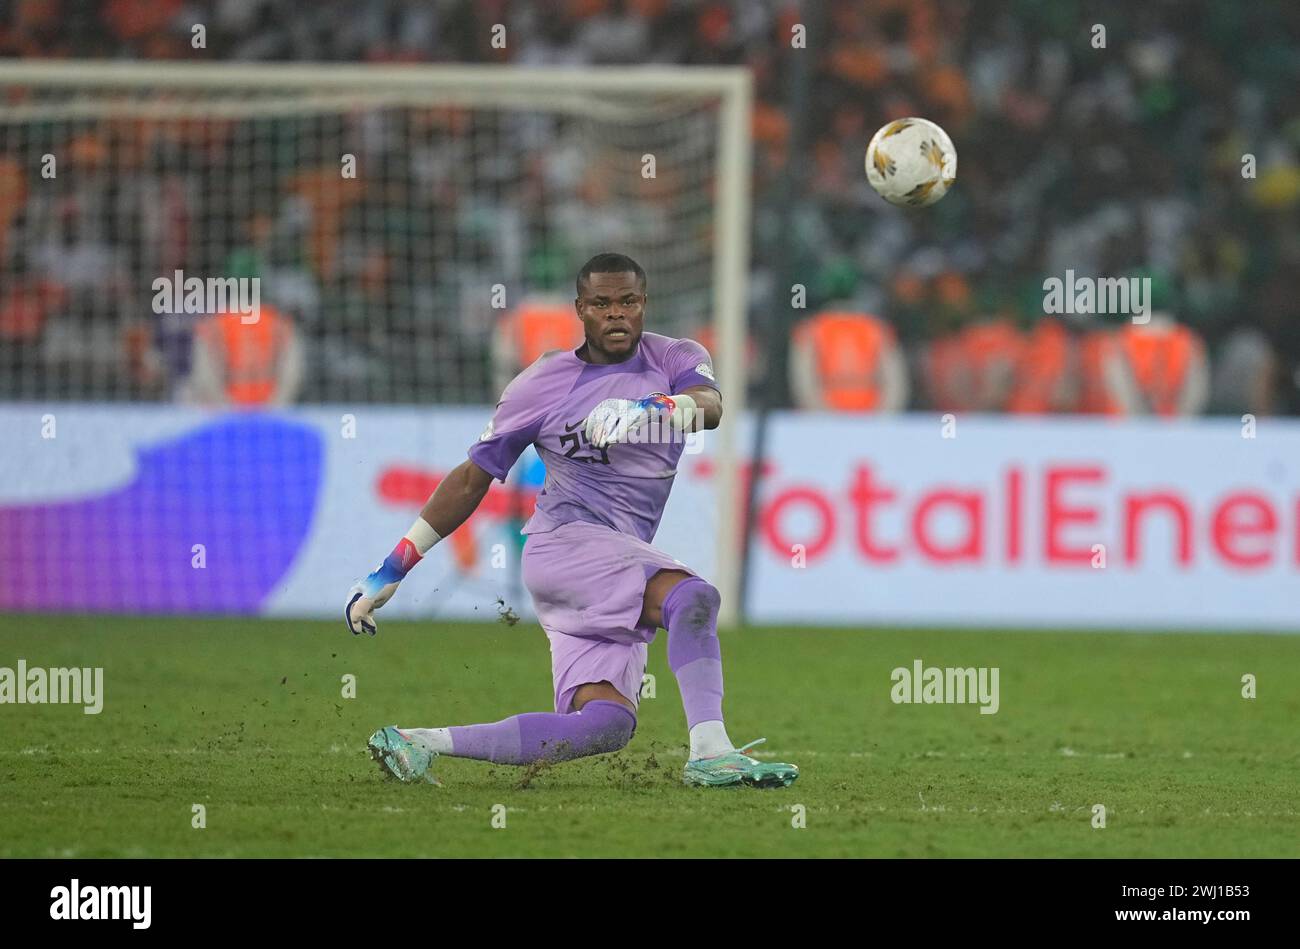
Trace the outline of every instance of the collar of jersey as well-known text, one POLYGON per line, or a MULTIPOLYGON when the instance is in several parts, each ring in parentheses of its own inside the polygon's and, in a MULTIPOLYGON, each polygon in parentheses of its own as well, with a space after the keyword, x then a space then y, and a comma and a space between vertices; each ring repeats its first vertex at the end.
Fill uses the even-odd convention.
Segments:
POLYGON ((618 363, 606 364, 593 364, 581 359, 577 354, 577 349, 568 351, 573 360, 583 367, 579 379, 622 372, 641 371, 646 368, 643 346, 644 340, 640 340, 636 352, 631 358, 618 363))

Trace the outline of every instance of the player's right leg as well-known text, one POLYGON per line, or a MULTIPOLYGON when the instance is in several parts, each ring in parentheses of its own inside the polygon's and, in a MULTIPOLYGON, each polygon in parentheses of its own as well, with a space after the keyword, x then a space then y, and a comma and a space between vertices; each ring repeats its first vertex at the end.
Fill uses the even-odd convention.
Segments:
POLYGON ((587 683, 579 690, 581 697, 568 713, 532 712, 512 716, 497 722, 438 728, 402 728, 391 726, 378 730, 369 740, 370 753, 385 771, 403 781, 425 780, 437 784, 429 769, 440 755, 513 765, 527 765, 542 761, 554 763, 618 750, 626 746, 635 730, 636 716, 632 705, 607 682, 587 683))
POLYGON ((555 707, 554 713, 531 712, 487 724, 433 728, 384 728, 374 734, 370 740, 371 753, 386 771, 403 780, 421 780, 438 754, 505 764, 526 765, 540 760, 559 761, 618 750, 626 745, 635 731, 637 706, 646 656, 646 642, 630 629, 622 642, 600 634, 572 635, 559 629, 584 629, 588 590, 575 587, 585 568, 572 562, 576 539, 558 529, 553 536, 529 538, 523 557, 523 576, 551 645, 555 707))
MULTIPOLYGON (((477 759, 499 764, 526 765, 539 761, 556 762, 615 751, 625 747, 635 732, 637 701, 646 659, 646 644, 616 642, 596 637, 575 637, 544 626, 551 646, 555 712, 528 712, 493 723, 439 728, 384 729, 379 733, 396 731, 404 742, 417 746, 420 751, 407 754, 416 761, 413 770, 419 772, 420 752, 431 755, 425 767, 438 755, 477 759)), ((406 777, 399 757, 397 770, 382 762, 387 770, 406 781, 419 777, 406 777)))

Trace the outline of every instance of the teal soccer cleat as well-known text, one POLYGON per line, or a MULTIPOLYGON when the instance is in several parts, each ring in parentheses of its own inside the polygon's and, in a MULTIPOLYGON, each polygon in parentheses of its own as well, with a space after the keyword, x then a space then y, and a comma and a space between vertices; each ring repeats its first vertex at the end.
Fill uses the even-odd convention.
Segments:
POLYGON ((367 742, 372 757, 386 773, 404 782, 414 782, 422 780, 435 785, 442 785, 428 769, 438 754, 418 745, 393 726, 388 726, 374 733, 367 742))
POLYGON ((760 738, 732 752, 709 758, 688 760, 683 771, 683 782, 688 785, 703 787, 732 787, 742 785, 759 788, 789 787, 797 778, 800 770, 794 764, 771 762, 761 762, 743 753, 766 739, 760 738))

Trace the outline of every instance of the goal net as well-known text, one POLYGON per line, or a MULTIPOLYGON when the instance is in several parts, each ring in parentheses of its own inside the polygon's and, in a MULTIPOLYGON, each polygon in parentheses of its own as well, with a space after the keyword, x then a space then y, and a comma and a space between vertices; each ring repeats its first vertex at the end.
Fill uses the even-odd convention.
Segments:
MULTIPOLYGON (((8 62, 0 68, 0 399, 15 402, 491 404, 498 396, 504 350, 493 342, 504 318, 527 300, 571 300, 573 276, 584 259, 613 249, 637 258, 651 276, 647 329, 678 336, 710 331, 718 377, 734 413, 743 399, 738 359, 744 320, 742 286, 748 250, 748 78, 740 71, 720 69, 539 71, 488 67, 390 67, 8 62), (293 344, 260 389, 257 358, 240 339, 221 352, 228 371, 214 382, 211 351, 222 335, 206 329, 253 297, 293 344)), ((734 477, 733 437, 715 433, 719 485, 734 477)), ((720 490, 720 529, 735 537, 735 491, 720 490)), ((268 320, 260 347, 274 347, 268 320)), ((735 572, 725 551, 718 570, 735 572)))

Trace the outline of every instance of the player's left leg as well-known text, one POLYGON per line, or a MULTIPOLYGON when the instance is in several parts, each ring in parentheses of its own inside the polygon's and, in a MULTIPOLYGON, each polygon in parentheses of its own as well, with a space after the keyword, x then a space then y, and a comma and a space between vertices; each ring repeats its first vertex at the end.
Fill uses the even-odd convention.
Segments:
POLYGON ((666 569, 657 572, 647 581, 639 625, 663 627, 668 631, 668 662, 678 682, 689 729, 690 756, 683 774, 686 783, 703 786, 731 786, 742 784, 758 787, 781 787, 790 785, 798 777, 798 768, 792 764, 759 762, 743 753, 757 741, 736 751, 727 734, 722 715, 723 681, 720 644, 716 627, 721 596, 715 587, 699 577, 683 571, 666 569))
POLYGON ((690 758, 710 757, 733 751, 734 747, 726 732, 722 715, 723 681, 720 647, 716 627, 720 596, 716 588, 703 579, 685 571, 664 569, 657 572, 647 581, 639 625, 668 629, 668 665, 677 679, 690 733, 690 758))

